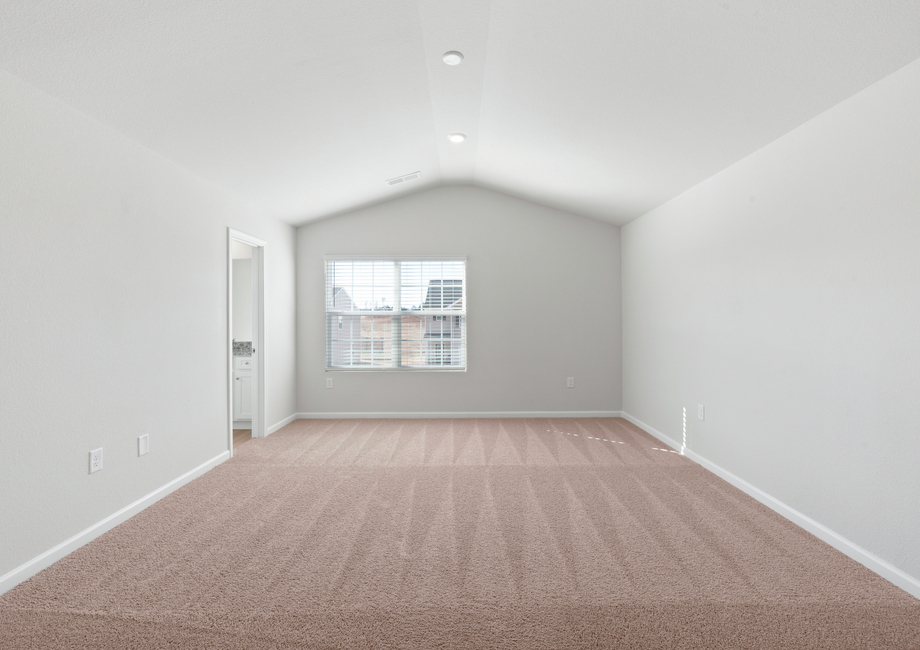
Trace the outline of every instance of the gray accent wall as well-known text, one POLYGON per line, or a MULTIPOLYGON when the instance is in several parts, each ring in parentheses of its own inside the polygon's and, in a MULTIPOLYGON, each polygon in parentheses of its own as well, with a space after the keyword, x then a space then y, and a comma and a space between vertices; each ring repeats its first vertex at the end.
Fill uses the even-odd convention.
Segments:
POLYGON ((840 104, 680 196, 623 228, 623 411, 678 441, 684 434, 683 409, 687 409, 687 444, 692 450, 912 576, 920 579, 920 468, 920 174, 920 62, 915 62, 840 104), (697 419, 697 404, 705 404, 705 422, 697 419))
POLYGON ((348 413, 567 412, 620 410, 620 228, 472 186, 445 186, 303 226, 297 230, 298 411, 309 413, 348 413), (324 372, 324 255, 467 255, 468 370, 464 372, 393 371, 379 372, 324 372), (576 388, 566 389, 568 376, 576 377, 576 388), (334 377, 334 389, 325 389, 326 376, 334 377))

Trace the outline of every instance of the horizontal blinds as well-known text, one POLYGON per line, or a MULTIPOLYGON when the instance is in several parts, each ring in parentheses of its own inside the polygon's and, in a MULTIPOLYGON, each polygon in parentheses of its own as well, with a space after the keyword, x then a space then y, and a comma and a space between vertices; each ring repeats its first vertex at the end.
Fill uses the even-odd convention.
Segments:
POLYGON ((465 259, 326 259, 326 367, 332 369, 466 369, 466 304, 465 259))

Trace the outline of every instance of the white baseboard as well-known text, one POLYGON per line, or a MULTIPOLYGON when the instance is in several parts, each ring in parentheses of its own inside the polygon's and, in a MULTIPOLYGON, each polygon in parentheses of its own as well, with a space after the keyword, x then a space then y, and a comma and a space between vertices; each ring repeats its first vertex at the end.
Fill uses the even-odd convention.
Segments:
POLYGON ((252 430, 252 420, 247 420, 245 421, 233 421, 233 424, 232 428, 235 429, 252 430))
MULTIPOLYGON (((920 581, 758 488, 689 449, 684 450, 685 456, 762 503, 776 512, 920 600, 920 581)), ((198 477, 229 458, 229 451, 218 455, 65 541, 0 577, 0 594, 4 593, 111 529, 160 499, 198 477)), ((296 419, 443 418, 547 418, 622 417, 674 449, 680 450, 680 444, 668 436, 625 412, 617 411, 555 412, 464 412, 450 413, 446 412, 317 413, 295 413, 269 428, 267 434, 277 431, 296 419)))
POLYGON ((429 419, 452 418, 577 418, 622 417, 622 411, 504 411, 500 412, 343 412, 339 413, 331 412, 302 412, 296 414, 296 419, 429 419))
POLYGON ((645 423, 625 412, 623 412, 622 417, 630 422, 658 439, 674 449, 679 451, 681 448, 681 444, 645 423))
MULTIPOLYGON (((687 447, 683 453, 688 458, 739 489, 797 525, 913 596, 920 599, 920 580, 906 573, 823 525, 775 498, 757 487, 712 462, 687 447)), ((676 450, 681 450, 681 445, 673 439, 625 412, 622 417, 676 450)))
POLYGON ((289 424, 300 417, 297 417, 301 414, 295 413, 268 428, 265 434, 266 436, 271 434, 279 430, 288 424, 289 424))
POLYGON ((128 519, 165 496, 190 482, 231 457, 229 451, 225 451, 111 515, 4 575, 0 577, 0 594, 4 593, 60 560, 67 555, 128 519))

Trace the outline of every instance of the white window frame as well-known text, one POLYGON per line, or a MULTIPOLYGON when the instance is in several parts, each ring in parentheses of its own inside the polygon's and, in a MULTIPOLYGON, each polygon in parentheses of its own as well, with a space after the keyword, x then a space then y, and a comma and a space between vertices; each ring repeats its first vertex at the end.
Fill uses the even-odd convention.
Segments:
POLYGON ((326 372, 464 372, 468 369, 467 346, 467 258, 463 256, 435 256, 375 255, 324 255, 323 260, 324 292, 324 328, 325 340, 324 363, 326 372), (326 277, 328 261, 392 261, 396 263, 397 272, 395 284, 395 305, 401 305, 401 289, 400 262, 411 261, 436 262, 440 261, 464 262, 464 275, 461 286, 462 310, 429 310, 419 311, 397 310, 369 310, 349 311, 329 309, 326 292, 328 281, 326 277), (329 315, 344 316, 383 316, 392 317, 391 338, 392 353, 394 366, 367 366, 353 367, 331 366, 330 350, 332 343, 332 330, 329 325, 329 315), (401 319, 402 315, 423 316, 457 316, 462 318, 461 337, 460 366, 400 366, 402 344, 401 319))

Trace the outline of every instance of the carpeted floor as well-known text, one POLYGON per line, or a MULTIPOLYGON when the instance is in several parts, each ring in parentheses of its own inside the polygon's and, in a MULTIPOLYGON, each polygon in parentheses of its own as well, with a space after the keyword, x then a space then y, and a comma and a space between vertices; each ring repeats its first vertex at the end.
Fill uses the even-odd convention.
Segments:
POLYGON ((236 457, 157 503, 0 598, 0 646, 4 648, 235 648, 251 650, 309 648, 618 648, 897 649, 920 648, 920 602, 854 562, 621 419, 418 420, 298 421, 265 439, 255 439, 238 449, 236 457))

